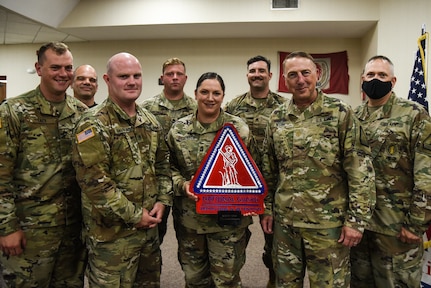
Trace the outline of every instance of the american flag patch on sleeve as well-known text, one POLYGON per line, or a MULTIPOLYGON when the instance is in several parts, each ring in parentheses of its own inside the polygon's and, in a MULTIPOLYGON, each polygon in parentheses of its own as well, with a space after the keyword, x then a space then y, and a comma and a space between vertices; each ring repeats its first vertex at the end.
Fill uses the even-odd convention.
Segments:
POLYGON ((94 129, 95 128, 92 127, 88 128, 76 135, 78 143, 79 144, 95 136, 94 129))

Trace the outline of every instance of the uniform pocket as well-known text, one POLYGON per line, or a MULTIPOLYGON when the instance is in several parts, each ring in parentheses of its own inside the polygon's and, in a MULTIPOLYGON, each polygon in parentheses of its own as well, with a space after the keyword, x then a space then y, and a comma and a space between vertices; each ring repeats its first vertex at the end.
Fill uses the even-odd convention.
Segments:
POLYGON ((332 166, 336 158, 339 148, 339 142, 336 130, 330 127, 326 127, 318 134, 319 136, 312 139, 309 146, 309 151, 308 156, 309 156, 317 160, 326 166, 332 166))
POLYGON ((421 267, 422 262, 423 248, 422 250, 420 246, 417 247, 412 249, 407 251, 407 252, 400 254, 394 255, 392 259, 393 271, 396 272, 404 271, 412 268, 416 269, 417 267, 421 267))

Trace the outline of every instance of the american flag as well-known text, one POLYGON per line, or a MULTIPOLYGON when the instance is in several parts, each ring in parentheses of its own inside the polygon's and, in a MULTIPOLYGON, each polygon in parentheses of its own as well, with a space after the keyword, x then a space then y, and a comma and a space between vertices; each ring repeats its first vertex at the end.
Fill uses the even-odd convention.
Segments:
POLYGON ((428 106, 425 78, 426 69, 425 54, 425 41, 427 37, 428 33, 424 33, 418 40, 418 50, 416 54, 413 72, 411 77, 410 88, 409 92, 408 99, 419 103, 424 106, 428 112, 428 106))

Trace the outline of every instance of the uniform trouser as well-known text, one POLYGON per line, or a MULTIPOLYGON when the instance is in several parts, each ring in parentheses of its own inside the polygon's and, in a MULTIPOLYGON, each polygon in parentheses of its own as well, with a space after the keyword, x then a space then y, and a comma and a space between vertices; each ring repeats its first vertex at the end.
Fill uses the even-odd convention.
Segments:
POLYGON ((3 277, 8 287, 36 287, 40 288, 49 287, 83 287, 83 283, 86 260, 86 250, 81 239, 81 223, 68 226, 64 226, 41 228, 26 229, 24 232, 27 242, 24 252, 18 256, 0 256, 0 260, 3 270, 3 277))
POLYGON ((139 230, 134 234, 114 240, 110 242, 96 242, 90 239, 86 240, 89 253, 88 269, 87 274, 90 287, 104 288, 155 287, 160 287, 160 278, 161 256, 157 228, 145 230, 139 230))
POLYGON ((272 256, 273 244, 273 234, 269 234, 263 233, 264 235, 264 245, 263 249, 264 251, 262 254, 262 260, 269 272, 269 279, 267 285, 267 287, 275 287, 275 274, 273 266, 272 256))
POLYGON ((167 225, 168 219, 171 209, 171 207, 169 206, 165 206, 164 212, 163 214, 161 223, 158 224, 159 237, 160 245, 163 243, 164 236, 166 235, 167 231, 167 225))
POLYGON ((341 227, 326 229, 297 228, 287 225, 281 225, 277 222, 274 222, 274 235, 273 258, 274 268, 276 275, 276 287, 295 287, 302 288, 306 269, 308 273, 311 288, 338 287, 349 287, 350 277, 349 249, 337 242, 341 232, 341 227))
POLYGON ((352 280, 351 287, 365 287, 369 288, 376 287, 383 287, 387 288, 396 287, 404 287, 419 288, 421 279, 422 271, 423 244, 409 244, 401 242, 396 236, 389 236, 366 230, 360 243, 351 250, 351 258, 352 280))
POLYGON ((198 234, 196 230, 190 229, 176 223, 176 232, 178 243, 178 258, 185 275, 186 288, 200 288, 219 287, 232 288, 241 287, 240 271, 245 262, 245 252, 248 241, 250 237, 250 232, 247 227, 243 228, 233 228, 228 231, 214 233, 198 234))

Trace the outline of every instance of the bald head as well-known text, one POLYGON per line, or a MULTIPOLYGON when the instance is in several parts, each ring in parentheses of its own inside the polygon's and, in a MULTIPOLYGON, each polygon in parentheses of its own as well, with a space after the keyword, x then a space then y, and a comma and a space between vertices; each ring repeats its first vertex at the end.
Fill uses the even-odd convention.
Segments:
POLYGON ((114 55, 108 60, 107 67, 107 74, 111 74, 113 70, 118 69, 118 66, 123 66, 138 65, 140 68, 141 66, 138 59, 133 55, 129 53, 125 52, 121 52, 114 55))
POLYGON ((74 92, 74 97, 78 99, 89 107, 95 106, 94 96, 97 91, 98 87, 98 80, 96 70, 90 65, 81 65, 75 69, 73 77, 73 81, 71 86, 74 92))
POLYGON ((142 69, 139 60, 131 54, 124 52, 113 55, 108 61, 107 66, 107 71, 103 77, 108 87, 109 97, 124 109, 129 105, 134 107, 134 102, 140 95, 142 87, 142 69))

